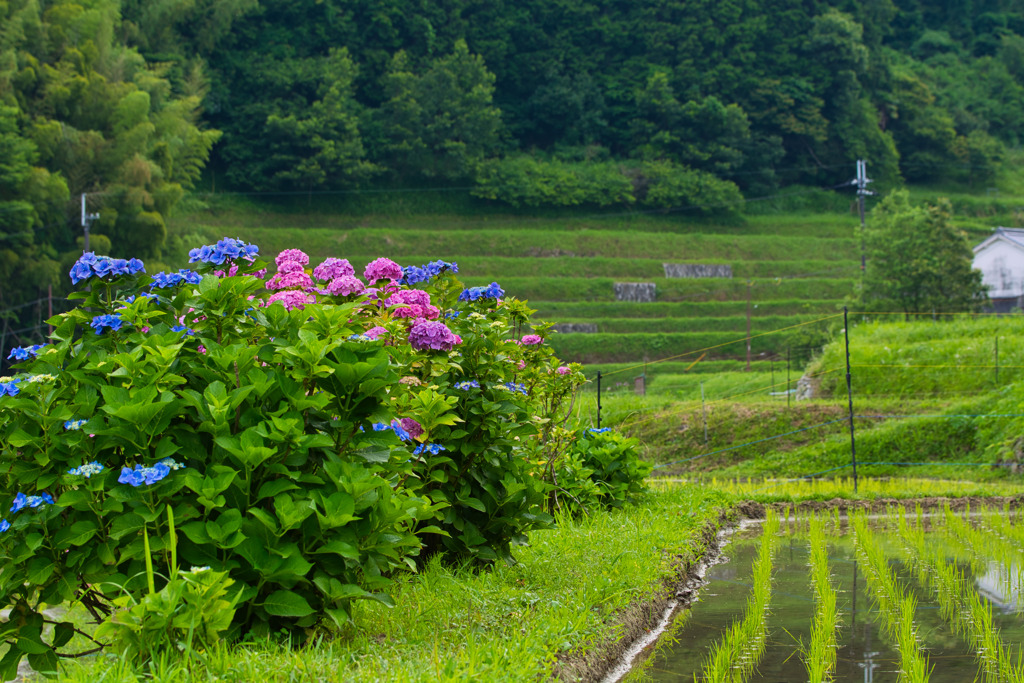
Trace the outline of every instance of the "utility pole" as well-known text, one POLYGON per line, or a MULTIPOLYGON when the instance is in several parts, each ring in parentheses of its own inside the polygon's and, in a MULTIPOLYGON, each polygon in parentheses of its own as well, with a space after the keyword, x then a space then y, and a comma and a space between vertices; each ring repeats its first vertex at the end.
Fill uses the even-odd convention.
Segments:
POLYGON ((866 161, 862 160, 857 160, 857 178, 849 184, 857 185, 858 207, 861 226, 861 269, 863 274, 866 268, 865 241, 865 197, 875 194, 867 189, 867 184, 873 181, 867 177, 866 170, 866 161))
POLYGON ((81 195, 81 223, 84 233, 84 246, 83 253, 90 251, 90 223, 100 217, 98 213, 87 213, 86 199, 87 195, 84 191, 81 195))

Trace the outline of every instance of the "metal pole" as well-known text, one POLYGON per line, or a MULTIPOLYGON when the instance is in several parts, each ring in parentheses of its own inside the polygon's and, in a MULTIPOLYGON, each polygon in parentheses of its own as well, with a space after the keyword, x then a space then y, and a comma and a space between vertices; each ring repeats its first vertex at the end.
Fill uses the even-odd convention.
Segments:
POLYGON ((600 429, 601 427, 601 379, 602 375, 600 370, 597 373, 597 428, 600 429))
POLYGON ((81 224, 84 231, 84 247, 83 252, 88 252, 90 248, 89 218, 86 207, 86 193, 81 193, 81 224))
POLYGON ((704 433, 704 437, 705 445, 709 444, 708 443, 708 433, 706 411, 705 400, 704 387, 704 383, 705 382, 701 381, 701 390, 702 412, 704 433))
POLYGON ((995 383, 997 387, 999 383, 999 358, 998 339, 997 335, 994 340, 995 358, 995 366, 994 370, 995 374, 995 383))
POLYGON ((858 483, 856 457, 854 423, 854 416, 852 398, 852 385, 850 365, 849 337, 848 322, 848 309, 844 305, 844 330, 846 361, 846 380, 848 392, 849 412, 849 419, 851 446, 851 462, 853 471, 854 487, 854 492, 857 493, 858 483))
POLYGON ((746 371, 749 372, 751 363, 751 304, 750 299, 751 281, 747 279, 747 295, 746 318, 747 337, 746 340, 746 371))
POLYGON ((861 227, 861 271, 864 272, 866 268, 865 241, 865 208, 864 191, 866 188, 866 166, 864 161, 858 159, 857 166, 858 204, 858 208, 861 227))
POLYGON ((787 383, 786 381, 787 408, 789 408, 791 404, 791 395, 790 388, 791 390, 790 367, 790 347, 787 347, 787 383))

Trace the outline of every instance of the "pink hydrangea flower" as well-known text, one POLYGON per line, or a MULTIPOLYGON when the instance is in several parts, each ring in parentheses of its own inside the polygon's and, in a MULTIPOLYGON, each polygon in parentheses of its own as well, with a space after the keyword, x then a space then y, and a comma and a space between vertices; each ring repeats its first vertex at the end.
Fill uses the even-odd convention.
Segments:
POLYGON ((364 335, 374 340, 378 338, 379 336, 387 334, 388 332, 386 328, 380 326, 376 326, 364 332, 364 335))
POLYGON ((544 341, 539 335, 529 334, 522 337, 521 343, 524 345, 535 345, 540 344, 544 341))
POLYGON ((570 368, 567 366, 562 365, 564 366, 559 366, 556 371, 559 375, 565 375, 570 373, 570 368))
POLYGON ((282 274, 297 273, 304 272, 304 268, 302 264, 296 261, 285 261, 278 266, 278 272, 282 274))
POLYGON ((363 293, 365 286, 360 280, 352 275, 342 275, 332 279, 326 289, 327 293, 337 296, 346 296, 363 293))
POLYGON ((343 276, 355 276, 354 269, 347 259, 340 259, 331 257, 326 259, 314 269, 313 276, 317 279, 323 281, 330 281, 343 276))
POLYGON ((526 365, 525 361, 522 360, 517 363, 517 368, 521 370, 525 369, 526 365))
POLYGON ((395 281, 400 280, 403 276, 403 272, 401 266, 389 259, 381 257, 369 263, 364 270, 364 278, 369 282, 374 282, 384 279, 395 281))
POLYGON ((286 309, 291 310, 296 308, 302 310, 305 305, 315 303, 315 296, 296 290, 286 290, 277 292, 269 297, 268 301, 268 305, 278 302, 282 303, 286 309))
POLYGON ((401 306, 395 309, 392 313, 394 318, 424 318, 425 311, 423 307, 417 304, 412 304, 407 306, 401 306))
POLYGON ((303 266, 307 265, 309 262, 309 256, 300 250, 296 249, 286 249, 279 253, 275 259, 275 262, 279 269, 283 263, 291 261, 297 262, 303 266))
POLYGON ((411 438, 415 439, 422 435, 424 432, 422 425, 412 418, 402 418, 400 422, 402 426, 409 434, 411 438))
POLYGON ((409 333, 409 342, 413 349, 420 350, 440 350, 447 351, 452 349, 457 344, 461 342, 460 338, 453 334, 449 328, 442 322, 422 320, 414 324, 409 333))
POLYGON ((277 290, 297 288, 306 289, 313 289, 313 283, 311 277, 304 272, 294 272, 292 273, 278 273, 272 276, 266 283, 265 287, 270 290, 277 290))
POLYGON ((425 291, 416 289, 406 289, 398 291, 394 294, 386 301, 386 305, 393 306, 404 304, 415 304, 421 306, 427 306, 431 304, 430 294, 425 291))

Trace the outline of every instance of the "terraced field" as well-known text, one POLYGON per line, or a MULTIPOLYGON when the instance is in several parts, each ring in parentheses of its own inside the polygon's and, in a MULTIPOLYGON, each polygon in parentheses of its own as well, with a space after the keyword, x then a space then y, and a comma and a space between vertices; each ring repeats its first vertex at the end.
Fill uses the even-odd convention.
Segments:
POLYGON ((751 351, 754 360, 785 357, 790 347, 805 345, 826 326, 807 323, 836 313, 853 290, 860 271, 856 216, 844 211, 811 215, 756 216, 712 222, 695 222, 673 215, 554 216, 479 215, 351 215, 341 211, 291 211, 232 200, 220 200, 212 206, 180 217, 170 230, 184 241, 232 235, 258 244, 267 255, 286 248, 302 248, 316 261, 329 256, 347 257, 357 268, 382 255, 406 264, 419 264, 438 258, 459 263, 460 277, 470 286, 498 281, 509 293, 531 302, 539 319, 557 322, 562 329, 551 341, 563 358, 588 364, 590 371, 679 355, 684 372, 695 359, 746 362, 747 307, 750 311, 751 351), (728 265, 733 277, 667 278, 664 264, 728 265), (652 283, 655 291, 653 302, 618 301, 616 283, 652 283))

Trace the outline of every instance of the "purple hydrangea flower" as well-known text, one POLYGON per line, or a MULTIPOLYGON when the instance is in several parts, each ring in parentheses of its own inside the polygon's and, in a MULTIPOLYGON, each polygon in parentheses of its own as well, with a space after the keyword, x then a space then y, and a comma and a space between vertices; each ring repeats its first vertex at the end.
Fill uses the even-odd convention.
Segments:
POLYGON ((385 303, 387 306, 408 305, 431 306, 431 300, 430 295, 426 291, 415 289, 406 289, 397 292, 387 299, 385 303))
POLYGON ((399 421, 404 429, 409 435, 413 439, 417 438, 423 434, 424 430, 421 424, 417 421, 411 418, 403 418, 399 421))
POLYGON ((289 310, 296 309, 303 310, 305 305, 312 304, 316 302, 315 296, 298 290, 283 290, 271 295, 267 301, 267 305, 277 302, 281 303, 289 310))
POLYGON ((387 258, 382 257, 370 262, 366 267, 364 271, 364 278, 367 282, 374 283, 380 280, 385 280, 397 281, 403 278, 403 272, 401 266, 387 258))
POLYGON ((365 289, 365 285, 357 278, 353 275, 341 275, 332 279, 325 290, 328 294, 336 296, 346 296, 363 293, 365 289))
POLYGON ((453 334, 449 328, 442 322, 421 320, 414 324, 409 333, 409 342, 413 349, 420 350, 429 350, 448 351, 461 342, 461 338, 453 334))
POLYGON ((307 265, 309 262, 309 256, 299 249, 287 249, 280 252, 275 259, 275 262, 279 269, 281 269, 282 265, 288 262, 295 262, 303 266, 307 265))
POLYGON ((538 345, 542 343, 543 339, 538 335, 532 334, 522 336, 521 343, 524 345, 538 345))
POLYGON ((372 340, 376 340, 380 336, 388 333, 387 329, 383 327, 379 326, 375 326, 364 333, 364 335, 372 340))
POLYGON ((313 270, 313 275, 317 280, 324 281, 330 281, 340 277, 347 276, 353 277, 355 274, 354 268, 347 259, 340 259, 331 257, 326 259, 313 270))

